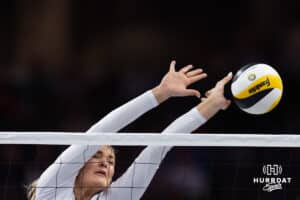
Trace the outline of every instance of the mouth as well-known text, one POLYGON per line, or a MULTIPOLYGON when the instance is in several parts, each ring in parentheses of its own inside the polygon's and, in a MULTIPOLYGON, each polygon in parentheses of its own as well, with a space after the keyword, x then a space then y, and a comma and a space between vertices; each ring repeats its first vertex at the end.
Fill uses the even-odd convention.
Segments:
POLYGON ((99 170, 95 172, 95 174, 102 177, 106 177, 107 174, 106 173, 104 170, 99 170))

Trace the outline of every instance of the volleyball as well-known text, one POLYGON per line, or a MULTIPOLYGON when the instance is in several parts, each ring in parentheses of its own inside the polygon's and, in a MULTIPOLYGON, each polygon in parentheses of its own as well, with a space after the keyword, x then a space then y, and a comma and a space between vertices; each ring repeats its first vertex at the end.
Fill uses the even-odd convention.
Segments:
POLYGON ((277 106, 281 99, 283 91, 283 85, 282 80, 278 72, 271 66, 267 64, 261 63, 256 64, 249 64, 241 68, 234 76, 231 85, 231 92, 235 103, 241 110, 246 112, 252 114, 258 115, 267 113, 274 109, 277 106))

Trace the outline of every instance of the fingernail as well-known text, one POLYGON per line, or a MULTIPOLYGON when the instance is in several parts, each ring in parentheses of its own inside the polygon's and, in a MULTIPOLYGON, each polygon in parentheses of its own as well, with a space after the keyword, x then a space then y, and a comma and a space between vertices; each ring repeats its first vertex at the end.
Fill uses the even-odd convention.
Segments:
POLYGON ((232 76, 232 72, 230 72, 229 71, 228 76, 232 76))

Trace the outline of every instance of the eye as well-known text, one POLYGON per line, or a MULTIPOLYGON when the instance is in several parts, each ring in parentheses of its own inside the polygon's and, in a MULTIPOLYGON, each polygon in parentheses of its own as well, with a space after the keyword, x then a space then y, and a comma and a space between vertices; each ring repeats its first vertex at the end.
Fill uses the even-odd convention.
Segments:
POLYGON ((100 158, 100 155, 99 154, 95 154, 94 156, 93 154, 93 158, 100 158))
POLYGON ((114 165, 114 161, 110 160, 107 162, 111 165, 114 165))

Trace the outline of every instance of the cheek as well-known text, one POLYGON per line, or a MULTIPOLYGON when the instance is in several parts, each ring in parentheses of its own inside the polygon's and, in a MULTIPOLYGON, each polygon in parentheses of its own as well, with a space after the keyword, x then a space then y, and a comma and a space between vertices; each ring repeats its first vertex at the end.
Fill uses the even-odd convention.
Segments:
POLYGON ((111 179, 112 179, 112 178, 114 175, 115 170, 114 166, 111 166, 109 169, 109 175, 111 179))
POLYGON ((87 162, 84 168, 87 170, 90 170, 94 168, 95 162, 91 161, 87 162))
POLYGON ((85 166, 83 171, 82 172, 83 174, 87 176, 88 175, 92 172, 93 172, 95 167, 95 163, 87 163, 86 166, 85 166))

